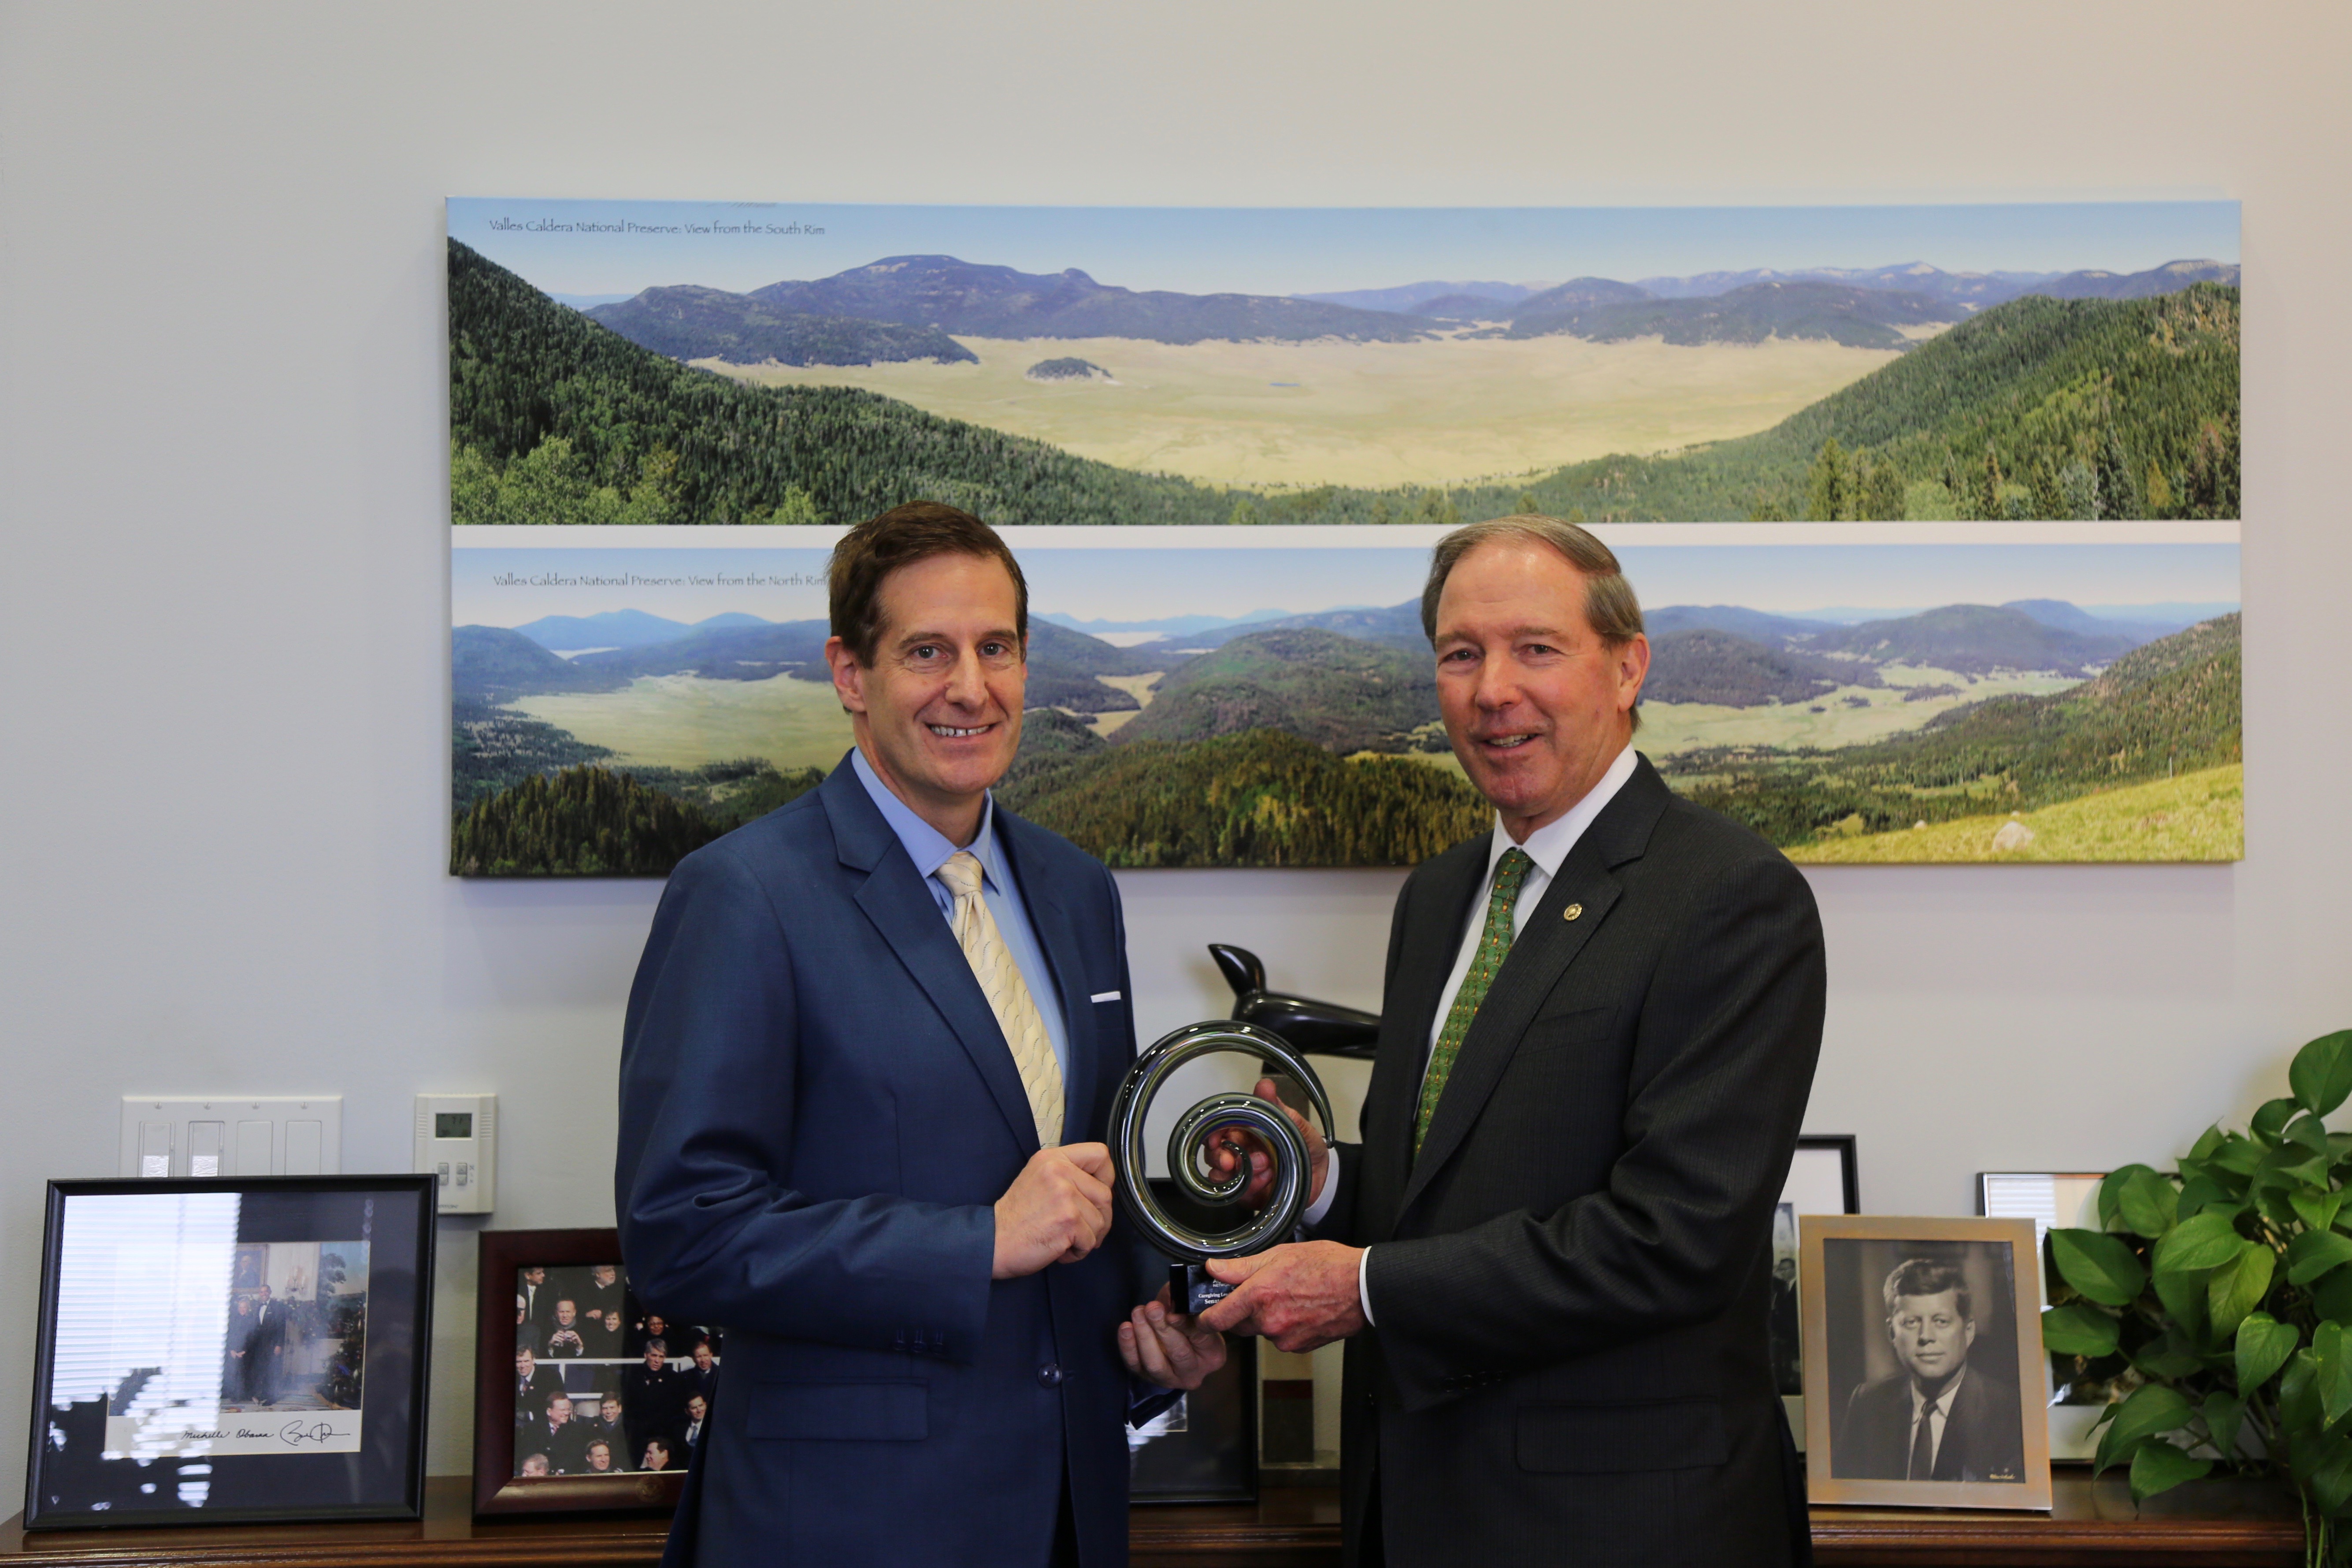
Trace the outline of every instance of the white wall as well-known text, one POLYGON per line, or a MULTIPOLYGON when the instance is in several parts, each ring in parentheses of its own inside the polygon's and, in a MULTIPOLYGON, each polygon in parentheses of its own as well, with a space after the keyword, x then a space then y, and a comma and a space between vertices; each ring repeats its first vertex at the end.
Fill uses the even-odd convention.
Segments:
MULTIPOLYGON (((2081 1169, 2166 1153, 2275 1090, 2295 1044, 2352 1019, 2347 809, 2345 365, 2352 361, 2346 9, 2337 4, 1073 4, 132 5, 7 0, 0 22, 0 984, 14 1133, 0 1144, 0 1319, 31 1325, 43 1179, 110 1174, 122 1092, 341 1092, 346 1170, 405 1167, 412 1094, 493 1088, 502 1098, 499 1227, 606 1225, 619 1015, 656 885, 467 886, 445 878, 446 629, 441 198, 446 194, 1044 203, 1436 205, 2233 197, 2244 202, 2248 859, 2235 868, 1822 869, 1834 990, 1811 1126, 1860 1133, 1866 1201, 1880 1212, 1967 1213, 1979 1168, 2081 1169)), ((1392 873, 1155 873, 1123 877, 1146 1031, 1224 1010, 1205 941, 1255 945, 1295 988, 1374 1006, 1392 873)), ((445 1225, 431 1468, 468 1466, 472 1226, 445 1225)), ((17 1474, 28 1367, 0 1359, 0 1479, 17 1474)))

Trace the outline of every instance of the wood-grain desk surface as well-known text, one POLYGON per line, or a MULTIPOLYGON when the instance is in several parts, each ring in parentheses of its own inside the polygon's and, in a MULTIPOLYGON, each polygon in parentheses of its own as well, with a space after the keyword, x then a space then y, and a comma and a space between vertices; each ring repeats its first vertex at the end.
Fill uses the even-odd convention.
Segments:
MULTIPOLYGON (((2119 1477, 2092 1482, 2079 1471, 2060 1471, 2050 1515, 1906 1510, 1816 1509, 1811 1516, 1817 1555, 1824 1564, 1938 1568, 1948 1563, 2032 1568, 2147 1564, 2172 1568, 2294 1568, 2302 1563, 2300 1521, 2284 1494, 2253 1482, 2216 1483, 2189 1489, 2136 1510, 2119 1477)), ((441 1477, 428 1480, 425 1516, 421 1521, 23 1532, 19 1517, 0 1525, 0 1560, 52 1568, 643 1568, 658 1559, 667 1519, 646 1514, 474 1521, 465 1478, 441 1477)), ((1164 1568, 1234 1560, 1255 1568, 1329 1567, 1339 1562, 1339 1500, 1329 1489, 1267 1489, 1255 1504, 1139 1506, 1132 1514, 1133 1568, 1164 1568)))

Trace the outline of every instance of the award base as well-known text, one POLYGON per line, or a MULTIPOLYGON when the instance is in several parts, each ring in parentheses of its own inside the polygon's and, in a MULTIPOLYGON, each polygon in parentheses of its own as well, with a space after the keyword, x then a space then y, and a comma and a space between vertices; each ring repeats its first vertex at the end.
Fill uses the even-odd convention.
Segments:
POLYGON ((1171 1299, 1186 1316, 1194 1316, 1231 1293, 1234 1287, 1213 1278, 1202 1264, 1171 1264, 1170 1269, 1171 1299))

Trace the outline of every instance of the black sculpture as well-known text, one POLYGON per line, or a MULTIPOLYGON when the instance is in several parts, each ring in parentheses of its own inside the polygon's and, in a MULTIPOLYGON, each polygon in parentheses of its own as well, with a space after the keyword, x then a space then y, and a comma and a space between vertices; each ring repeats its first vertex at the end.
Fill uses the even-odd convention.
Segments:
POLYGON ((1263 963, 1252 952, 1229 944, 1211 943, 1208 950, 1236 995, 1232 1018, 1273 1032, 1299 1052, 1369 1059, 1375 1054, 1381 1016, 1329 1002, 1267 991, 1263 963))

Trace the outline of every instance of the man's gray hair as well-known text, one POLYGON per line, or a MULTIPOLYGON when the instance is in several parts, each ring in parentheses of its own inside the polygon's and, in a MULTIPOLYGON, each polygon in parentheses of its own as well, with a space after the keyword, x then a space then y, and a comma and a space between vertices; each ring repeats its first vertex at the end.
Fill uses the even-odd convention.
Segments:
MULTIPOLYGON (((1445 535, 1435 546, 1421 606, 1424 633, 1434 646, 1438 606, 1444 587, 1454 567, 1475 547, 1496 541, 1537 542, 1553 549, 1586 578, 1584 616, 1605 647, 1613 651, 1644 632, 1639 599, 1612 552, 1597 538, 1575 523, 1547 515, 1521 513, 1465 525, 1445 535)), ((1636 730, 1642 718, 1637 707, 1627 715, 1636 730)))

